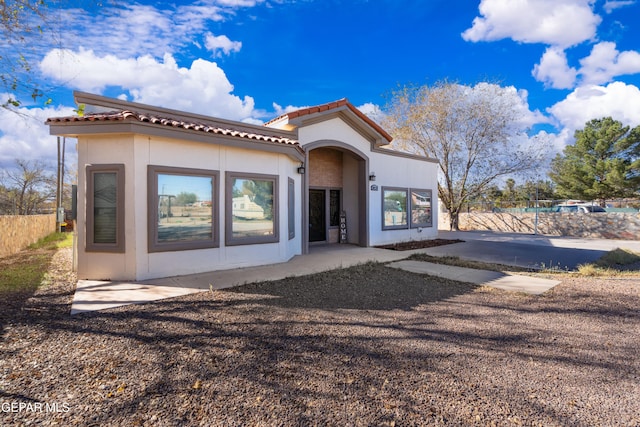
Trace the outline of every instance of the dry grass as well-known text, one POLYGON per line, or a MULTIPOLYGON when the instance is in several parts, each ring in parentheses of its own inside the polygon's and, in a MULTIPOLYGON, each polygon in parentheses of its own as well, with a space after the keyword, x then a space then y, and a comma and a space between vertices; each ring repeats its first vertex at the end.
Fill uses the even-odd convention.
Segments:
POLYGON ((584 276, 593 277, 621 277, 628 276, 632 277, 640 274, 640 254, 634 252, 627 249, 619 249, 619 248, 609 252, 594 263, 581 265, 578 268, 578 273, 584 276))
POLYGON ((50 281, 47 274, 52 259, 57 250, 63 248, 70 248, 72 243, 72 235, 68 233, 54 233, 31 245, 26 249, 16 254, 0 258, 0 302, 4 306, 20 307, 37 289, 50 281))
POLYGON ((455 266, 475 269, 505 272, 533 272, 534 270, 516 266, 489 263, 464 259, 453 256, 447 256, 437 257, 418 253, 410 256, 408 259, 413 260, 422 261, 455 266))

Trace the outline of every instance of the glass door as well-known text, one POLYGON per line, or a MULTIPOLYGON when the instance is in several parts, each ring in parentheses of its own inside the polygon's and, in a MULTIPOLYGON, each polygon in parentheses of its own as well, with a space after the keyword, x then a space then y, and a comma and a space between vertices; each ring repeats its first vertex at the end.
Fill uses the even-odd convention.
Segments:
POLYGON ((326 190, 322 189, 309 189, 309 242, 319 242, 327 240, 326 211, 326 190))

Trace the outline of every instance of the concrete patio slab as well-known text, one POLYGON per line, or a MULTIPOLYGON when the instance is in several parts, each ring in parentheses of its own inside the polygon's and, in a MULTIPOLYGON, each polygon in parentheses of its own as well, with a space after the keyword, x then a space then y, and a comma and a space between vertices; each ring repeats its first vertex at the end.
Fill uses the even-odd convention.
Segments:
POLYGON ((130 304, 144 303, 161 299, 176 297, 202 291, 202 289, 186 287, 154 285, 131 282, 119 282, 84 280, 79 280, 76 289, 71 309, 71 315, 85 312, 109 309, 130 304))

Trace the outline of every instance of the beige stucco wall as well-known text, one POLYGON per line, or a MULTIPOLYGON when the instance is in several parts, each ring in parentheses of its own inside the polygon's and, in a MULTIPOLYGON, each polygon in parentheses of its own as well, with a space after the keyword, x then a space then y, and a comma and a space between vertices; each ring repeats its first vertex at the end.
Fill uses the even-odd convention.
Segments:
MULTIPOLYGON (((301 253, 301 226, 297 220, 295 238, 288 240, 288 211, 287 206, 288 178, 295 179, 296 201, 301 201, 301 179, 297 171, 300 162, 282 154, 224 146, 215 144, 136 135, 80 137, 78 141, 78 169, 79 189, 86 188, 85 168, 87 164, 124 163, 125 167, 125 253, 86 252, 83 247, 86 237, 85 222, 85 193, 81 189, 78 193, 79 222, 78 277, 100 280, 138 280, 281 262, 286 261, 295 255, 301 253), (148 253, 147 230, 148 226, 147 189, 147 165, 154 165, 212 170, 219 171, 219 202, 215 211, 219 218, 220 248, 168 252, 148 253), (224 207, 225 175, 226 171, 278 175, 279 217, 280 242, 254 245, 225 246, 225 211, 224 207)), ((296 205, 296 216, 301 218, 301 207, 296 205)))

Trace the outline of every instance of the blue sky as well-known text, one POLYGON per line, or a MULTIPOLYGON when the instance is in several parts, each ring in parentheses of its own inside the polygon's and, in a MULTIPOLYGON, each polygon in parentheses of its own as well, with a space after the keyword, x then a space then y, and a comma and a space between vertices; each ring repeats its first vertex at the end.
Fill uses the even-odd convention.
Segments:
MULTIPOLYGON (((609 115, 631 126, 640 126, 640 3, 636 0, 349 0, 210 0, 173 2, 73 1, 58 0, 59 8, 50 8, 56 18, 47 26, 45 36, 31 44, 30 59, 34 67, 33 77, 53 100, 52 104, 33 103, 25 93, 10 94, 23 102, 18 115, 0 110, 0 165, 6 167, 17 157, 55 162, 56 144, 43 123, 47 117, 73 114, 73 89, 235 120, 260 123, 293 109, 324 103, 345 97, 369 115, 384 107, 389 92, 403 84, 432 84, 444 78, 471 86, 483 81, 500 84, 519 98, 533 132, 546 132, 557 150, 572 142, 573 133, 589 120, 609 115)), ((70 158, 74 159, 73 144, 68 144, 70 158)))

